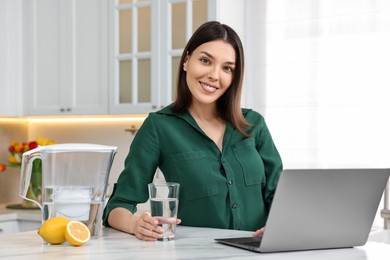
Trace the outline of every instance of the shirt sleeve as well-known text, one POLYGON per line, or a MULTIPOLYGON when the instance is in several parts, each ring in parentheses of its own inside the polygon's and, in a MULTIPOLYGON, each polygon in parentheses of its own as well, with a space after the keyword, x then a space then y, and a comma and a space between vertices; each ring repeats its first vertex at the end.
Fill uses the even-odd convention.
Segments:
POLYGON ((265 201, 265 204, 268 210, 270 209, 274 195, 282 169, 283 169, 282 160, 278 151, 275 145, 270 132, 264 119, 261 115, 261 117, 259 130, 257 140, 257 149, 263 161, 265 169, 266 181, 266 185, 263 191, 263 197, 265 201))
POLYGON ((145 203, 148 199, 148 184, 152 182, 158 165, 159 157, 159 141, 156 132, 156 123, 155 114, 151 113, 145 120, 141 127, 136 134, 132 143, 131 144, 129 152, 125 160, 125 164, 124 169, 121 173, 116 184, 114 186, 113 192, 103 212, 103 223, 105 226, 109 226, 107 219, 109 214, 113 209, 118 207, 125 208, 134 213, 137 211, 136 205, 139 203, 145 203))

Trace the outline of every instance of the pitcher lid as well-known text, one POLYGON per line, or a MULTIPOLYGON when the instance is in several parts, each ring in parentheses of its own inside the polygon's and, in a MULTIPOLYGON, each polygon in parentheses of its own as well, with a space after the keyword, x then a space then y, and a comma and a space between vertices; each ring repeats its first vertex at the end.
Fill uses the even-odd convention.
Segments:
POLYGON ((41 147, 39 147, 47 152, 61 152, 80 151, 103 152, 112 152, 117 150, 117 147, 97 144, 85 143, 64 143, 60 144, 54 144, 41 147))

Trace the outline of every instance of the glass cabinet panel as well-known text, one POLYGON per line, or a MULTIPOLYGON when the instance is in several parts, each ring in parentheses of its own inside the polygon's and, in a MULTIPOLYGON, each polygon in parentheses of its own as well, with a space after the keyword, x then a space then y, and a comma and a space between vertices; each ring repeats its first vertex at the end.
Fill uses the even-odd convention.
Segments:
POLYGON ((175 4, 172 4, 172 36, 172 49, 183 49, 186 43, 186 4, 184 3, 179 3, 175 4))
POLYGON ((119 5, 120 4, 124 4, 131 3, 134 1, 130 0, 118 0, 119 5))
POLYGON ((150 8, 139 8, 138 11, 138 51, 141 52, 146 52, 151 51, 151 12, 150 8))
POLYGON ((131 10, 123 10, 119 12, 119 53, 130 53, 132 49, 132 34, 131 30, 132 26, 131 19, 132 21, 132 15, 131 10))
POLYGON ((208 16, 207 18, 208 10, 208 0, 194 0, 193 3, 192 27, 193 31, 194 32, 199 26, 207 21, 208 21, 208 16))
POLYGON ((119 87, 120 85, 119 92, 119 103, 131 103, 132 99, 132 72, 131 74, 132 68, 132 62, 130 61, 120 61, 119 64, 119 87))
POLYGON ((138 102, 143 103, 150 103, 151 101, 151 64, 150 59, 142 59, 144 60, 139 60, 138 64, 138 102))

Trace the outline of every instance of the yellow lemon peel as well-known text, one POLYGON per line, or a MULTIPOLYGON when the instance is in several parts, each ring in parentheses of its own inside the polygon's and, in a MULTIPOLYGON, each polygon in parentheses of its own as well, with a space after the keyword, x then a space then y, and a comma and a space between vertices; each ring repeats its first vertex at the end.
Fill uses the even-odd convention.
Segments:
POLYGON ((64 217, 56 217, 48 219, 44 222, 38 230, 38 234, 48 243, 56 245, 57 244, 61 244, 66 241, 65 235, 65 231, 66 227, 70 220, 64 217))
POLYGON ((83 223, 79 221, 70 221, 67 225, 65 231, 65 238, 68 243, 74 246, 80 246, 86 243, 90 238, 90 232, 87 226, 83 223))

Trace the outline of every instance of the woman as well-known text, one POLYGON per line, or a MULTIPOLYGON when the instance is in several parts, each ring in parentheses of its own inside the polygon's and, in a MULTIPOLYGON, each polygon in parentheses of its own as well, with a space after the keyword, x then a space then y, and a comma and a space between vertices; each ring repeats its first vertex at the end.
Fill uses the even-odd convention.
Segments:
POLYGON ((256 231, 255 236, 262 234, 262 229, 258 229, 264 226, 282 168, 282 162, 263 118, 260 114, 249 109, 241 109, 240 104, 244 65, 243 47, 238 35, 229 27, 218 22, 206 22, 195 32, 185 47, 180 63, 177 87, 177 99, 173 104, 157 112, 150 113, 135 137, 125 162, 125 168, 118 179, 104 213, 104 224, 131 234, 142 240, 156 240, 163 231, 158 225, 158 220, 145 213, 139 216, 135 215, 137 203, 145 203, 148 199, 147 183, 152 182, 157 166, 162 171, 167 181, 180 183, 180 203, 177 222, 183 225, 256 231))

